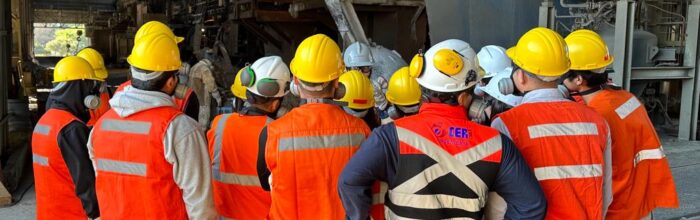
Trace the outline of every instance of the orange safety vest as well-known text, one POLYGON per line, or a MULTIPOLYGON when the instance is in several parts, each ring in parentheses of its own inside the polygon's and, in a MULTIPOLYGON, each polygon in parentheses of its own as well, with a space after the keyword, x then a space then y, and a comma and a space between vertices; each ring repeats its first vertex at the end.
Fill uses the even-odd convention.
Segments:
POLYGON ((58 143, 58 135, 63 128, 72 122, 81 121, 69 112, 62 110, 51 108, 40 119, 34 129, 32 139, 33 168, 34 172, 36 197, 36 215, 38 220, 51 219, 60 219, 64 220, 79 219, 88 219, 81 202, 76 193, 74 183, 67 166, 62 156, 58 143))
MULTIPOLYGON (((181 99, 173 97, 173 99, 175 103, 179 110, 184 112, 186 110, 187 104, 192 95, 194 95, 194 91, 190 88, 188 87, 184 98, 181 99)), ((131 85, 132 80, 129 80, 119 85, 115 92, 115 93, 123 91, 125 87, 131 85)))
POLYGON ((110 98, 109 96, 109 92, 105 91, 105 92, 100 93, 100 104, 98 108, 93 110, 89 110, 90 116, 90 118, 88 122, 87 121, 87 126, 92 127, 102 115, 104 115, 110 108, 109 102, 110 98))
POLYGON ((384 201, 388 190, 388 186, 386 182, 376 181, 372 188, 372 205, 370 209, 370 213, 369 213, 371 220, 385 220, 385 206, 384 201))
POLYGON ((272 202, 270 213, 271 219, 345 219, 345 212, 337 190, 339 176, 345 165, 359 148, 360 143, 369 135, 370 130, 362 120, 346 113, 339 107, 331 104, 309 103, 293 109, 289 113, 269 124, 267 131, 267 137, 265 157, 268 169, 272 172, 270 179, 272 202))
POLYGON ((677 208, 679 204, 671 172, 659 139, 644 107, 634 95, 624 90, 610 90, 604 89, 594 96, 588 105, 601 114, 606 119, 611 130, 612 145, 613 189, 613 200, 605 219, 640 219, 648 215, 655 207, 677 208))
POLYGON ((604 152, 607 146, 608 130, 604 119, 597 113, 591 109, 581 104, 569 101, 525 103, 501 114, 500 117, 508 129, 515 146, 520 150, 528 164, 533 170, 544 192, 548 202, 546 219, 602 219, 604 202, 603 192, 604 162, 604 152))
POLYGON ((212 168, 213 187, 215 206, 219 215, 226 218, 259 220, 267 217, 271 203, 270 193, 262 189, 257 173, 257 160, 259 147, 258 143, 260 134, 264 126, 273 120, 265 116, 242 115, 238 113, 218 115, 212 123, 214 125, 207 134, 212 168))
POLYGON ((177 109, 170 107, 160 107, 140 112, 121 119, 112 108, 99 120, 93 129, 92 138, 93 153, 96 172, 96 192, 101 211, 101 218, 106 220, 113 219, 188 219, 183 199, 182 192, 173 179, 173 166, 165 160, 163 141, 167 127, 174 118, 182 113, 177 109))
POLYGON ((397 172, 392 185, 389 185, 389 191, 386 202, 389 218, 424 219, 428 218, 441 219, 457 218, 474 219, 481 219, 490 189, 494 183, 500 166, 502 151, 502 138, 497 130, 476 124, 468 120, 462 107, 455 107, 442 104, 424 104, 421 113, 394 121, 399 142, 399 151, 397 172), (455 117, 445 117, 434 112, 447 112, 455 117))

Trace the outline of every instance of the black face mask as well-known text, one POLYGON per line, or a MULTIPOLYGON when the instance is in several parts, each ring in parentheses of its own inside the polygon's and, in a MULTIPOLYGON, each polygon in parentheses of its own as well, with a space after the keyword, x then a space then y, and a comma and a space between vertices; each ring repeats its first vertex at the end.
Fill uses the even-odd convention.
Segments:
POLYGON ((524 96, 525 93, 520 90, 519 90, 517 86, 515 86, 514 75, 516 71, 520 70, 520 68, 514 68, 510 76, 510 79, 513 83, 513 95, 518 96, 524 96))

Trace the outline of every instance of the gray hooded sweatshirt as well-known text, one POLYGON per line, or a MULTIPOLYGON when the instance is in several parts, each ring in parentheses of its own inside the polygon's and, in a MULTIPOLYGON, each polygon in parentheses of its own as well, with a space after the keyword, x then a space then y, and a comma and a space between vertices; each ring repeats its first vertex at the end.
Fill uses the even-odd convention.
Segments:
MULTIPOLYGON (((168 126, 163 140, 164 152, 164 157, 173 167, 173 179, 182 191, 183 200, 186 206, 189 219, 214 219, 216 215, 212 194, 210 161, 206 139, 199 128, 196 121, 183 114, 173 119, 168 126)), ((124 91, 116 94, 109 102, 113 110, 122 118, 136 113, 163 106, 175 106, 172 97, 164 93, 137 89, 131 86, 127 86, 124 91)), ((96 165, 92 143, 92 131, 87 146, 93 165, 96 165)))

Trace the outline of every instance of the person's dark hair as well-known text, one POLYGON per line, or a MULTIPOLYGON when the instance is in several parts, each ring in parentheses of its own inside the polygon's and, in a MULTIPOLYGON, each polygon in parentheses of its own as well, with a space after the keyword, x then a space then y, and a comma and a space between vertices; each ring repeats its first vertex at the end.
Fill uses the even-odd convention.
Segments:
POLYGON ((334 89, 333 85, 334 81, 329 82, 315 83, 307 82, 300 80, 298 81, 305 86, 309 87, 313 87, 320 86, 324 84, 328 84, 320 91, 311 91, 307 90, 302 86, 300 84, 299 89, 303 89, 304 92, 315 96, 327 94, 330 94, 333 89, 334 89))
POLYGON ((454 92, 440 92, 431 90, 422 86, 421 87, 421 93, 424 101, 434 103, 442 103, 450 105, 459 105, 458 97, 461 93, 466 91, 469 95, 473 94, 474 86, 473 86, 468 89, 460 91, 454 92))
MULTIPOLYGON (((169 79, 175 75, 178 71, 177 70, 173 71, 163 72, 161 75, 154 79, 145 81, 140 79, 132 78, 132 86, 136 88, 141 90, 152 91, 160 91, 164 86, 169 79)), ((149 72, 148 70, 144 70, 138 69, 138 71, 143 72, 149 72)))
POLYGON ((590 71, 576 70, 572 70, 566 74, 565 77, 566 79, 571 80, 575 79, 577 76, 581 76, 584 81, 585 81, 586 85, 587 86, 593 88, 601 86, 607 84, 608 80, 608 76, 607 72, 605 73, 595 73, 590 71))
POLYGON ((283 98, 281 97, 266 97, 258 95, 250 91, 246 90, 246 96, 247 100, 246 101, 252 104, 265 105, 267 105, 271 103, 276 100, 283 98))

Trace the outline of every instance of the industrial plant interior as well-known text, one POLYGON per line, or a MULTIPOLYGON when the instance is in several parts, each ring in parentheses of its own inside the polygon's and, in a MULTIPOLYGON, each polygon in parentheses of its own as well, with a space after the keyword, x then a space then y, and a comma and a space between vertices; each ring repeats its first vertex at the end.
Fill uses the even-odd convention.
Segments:
MULTIPOLYGON (((158 21, 167 25, 175 35, 184 38, 178 45, 182 66, 178 73, 179 83, 190 88, 199 102, 197 122, 205 138, 216 116, 237 111, 237 102, 231 88, 238 72, 262 57, 277 55, 289 66, 301 41, 315 34, 323 34, 334 40, 343 51, 356 41, 368 44, 374 61, 370 80, 389 79, 401 67, 410 66, 413 56, 444 40, 458 39, 468 43, 477 52, 486 45, 497 45, 507 49, 515 46, 522 35, 536 27, 547 27, 564 37, 579 29, 593 30, 603 38, 614 61, 607 68, 610 82, 633 94, 642 104, 661 141, 674 180, 680 206, 674 209, 658 208, 652 212, 653 219, 700 219, 700 141, 700 65, 700 0, 1 0, 0 5, 0 175, 4 188, 0 187, 0 219, 36 219, 36 201, 41 195, 35 192, 32 149, 32 134, 38 121, 47 110, 47 101, 54 86, 54 67, 63 57, 74 56, 84 48, 91 48, 99 52, 109 75, 105 82, 109 91, 115 92, 118 86, 132 78, 128 57, 132 54, 138 28, 150 21, 158 21)), ((281 101, 282 108, 290 110, 300 106, 300 99, 289 92, 281 101)))

